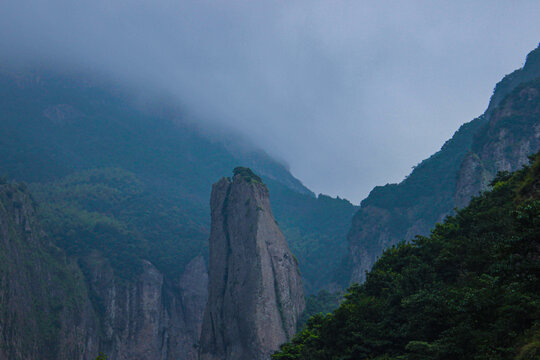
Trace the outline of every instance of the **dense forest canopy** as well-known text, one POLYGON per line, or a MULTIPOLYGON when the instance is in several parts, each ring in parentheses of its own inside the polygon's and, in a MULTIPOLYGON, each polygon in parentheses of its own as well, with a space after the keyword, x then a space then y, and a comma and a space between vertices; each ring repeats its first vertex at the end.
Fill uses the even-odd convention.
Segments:
POLYGON ((531 164, 513 174, 501 172, 492 183, 492 190, 473 199, 470 205, 436 226, 429 237, 418 237, 411 243, 402 243, 386 250, 369 273, 365 284, 352 286, 338 309, 327 315, 316 315, 309 319, 306 327, 289 343, 284 345, 272 359, 342 359, 491 359, 536 359, 540 357, 540 223, 540 153, 531 158, 531 164))

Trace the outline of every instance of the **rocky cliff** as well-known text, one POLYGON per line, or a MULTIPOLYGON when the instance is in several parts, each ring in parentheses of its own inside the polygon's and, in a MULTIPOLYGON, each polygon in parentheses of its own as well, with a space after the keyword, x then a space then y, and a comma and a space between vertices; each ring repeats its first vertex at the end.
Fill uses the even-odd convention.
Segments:
POLYGON ((82 315, 91 311, 83 277, 77 265, 69 262, 58 248, 53 246, 41 230, 35 212, 35 204, 26 192, 24 186, 3 182, 0 189, 0 359, 56 359, 60 358, 81 359, 90 359, 89 354, 97 353, 97 345, 89 335, 96 332, 97 324, 94 318, 82 315), (86 323, 82 332, 80 325, 86 323))
POLYGON ((341 277, 342 285, 364 281, 366 273, 384 249, 403 240, 410 240, 418 234, 427 235, 434 224, 441 221, 456 208, 467 205, 471 197, 486 189, 497 172, 502 170, 514 171, 527 162, 527 156, 540 150, 539 133, 540 128, 538 82, 534 80, 540 77, 540 47, 528 54, 524 67, 505 77, 496 87, 488 108, 482 116, 462 126, 454 135, 437 153, 420 163, 402 183, 376 187, 361 204, 361 208, 355 215, 348 235, 349 251, 344 268, 345 276, 341 277))
POLYGON ((251 360, 266 359, 295 333, 297 322, 305 306, 301 279, 296 259, 289 250, 287 243, 274 218, 270 205, 268 189, 250 169, 236 168, 233 179, 224 178, 213 185, 211 197, 211 220, 209 297, 204 317, 200 345, 200 360, 251 360))
POLYGON ((91 297, 99 322, 100 332, 97 337, 98 348, 111 359, 123 360, 140 359, 171 359, 193 360, 197 358, 196 345, 199 337, 207 291, 207 273, 202 257, 196 258, 189 263, 181 279, 175 283, 170 281, 148 261, 143 261, 141 272, 134 281, 126 281, 118 278, 107 261, 96 254, 87 259, 84 266, 87 271, 91 297))
POLYGON ((69 359, 94 360, 99 352, 105 353, 109 359, 187 359, 197 359, 196 347, 200 334, 204 306, 206 302, 208 277, 203 257, 192 259, 181 277, 175 281, 168 279, 149 262, 142 260, 140 273, 132 279, 124 279, 118 276, 110 265, 110 261, 96 252, 81 258, 67 257, 63 251, 55 246, 41 229, 36 211, 36 204, 21 184, 5 183, 0 186, 0 301, 0 359, 69 359))
POLYGON ((529 162, 528 157, 540 149, 540 81, 536 80, 521 85, 503 100, 490 117, 488 124, 477 133, 471 150, 466 156, 458 173, 456 191, 454 198, 455 206, 459 208, 466 206, 471 197, 486 189, 498 171, 514 172, 529 162))

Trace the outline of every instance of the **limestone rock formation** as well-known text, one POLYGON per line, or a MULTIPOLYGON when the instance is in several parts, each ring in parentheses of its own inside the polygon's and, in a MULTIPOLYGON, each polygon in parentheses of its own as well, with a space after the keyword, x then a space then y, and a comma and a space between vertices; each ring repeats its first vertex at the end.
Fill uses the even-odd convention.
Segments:
POLYGON ((211 228, 210 243, 209 296, 204 316, 200 345, 200 360, 251 360, 268 359, 271 354, 294 335, 297 322, 305 306, 302 284, 297 262, 280 230, 271 210, 268 190, 258 177, 247 168, 236 168, 233 179, 225 178, 213 185, 211 199, 211 228))

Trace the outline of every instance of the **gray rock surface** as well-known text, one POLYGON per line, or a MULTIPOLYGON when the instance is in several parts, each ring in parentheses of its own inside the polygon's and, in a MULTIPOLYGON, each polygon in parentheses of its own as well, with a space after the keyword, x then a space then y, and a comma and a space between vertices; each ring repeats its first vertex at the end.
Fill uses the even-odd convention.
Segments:
POLYGON ((197 347, 207 295, 208 275, 203 257, 197 257, 188 264, 181 278, 175 281, 166 278, 149 261, 143 261, 141 273, 133 279, 122 279, 116 276, 108 260, 96 252, 85 258, 77 259, 67 258, 62 250, 54 246, 41 229, 35 210, 35 204, 21 184, 0 184, 0 360, 54 360, 59 359, 94 360, 100 351, 105 353, 110 360, 197 360, 197 347))
POLYGON ((213 185, 211 199, 211 216, 209 297, 204 316, 200 345, 200 360, 251 360, 268 359, 271 354, 294 335, 297 322, 305 306, 301 277, 299 273, 297 261, 290 251, 273 215, 266 186, 257 179, 235 175, 232 181, 226 177, 213 185))
POLYGON ((166 360, 179 359, 192 360, 197 358, 196 346, 199 337, 206 297, 207 273, 202 257, 196 258, 189 263, 178 285, 168 281, 149 261, 143 261, 143 270, 136 280, 127 282, 117 278, 108 262, 96 254, 90 260, 90 289, 94 297, 94 302, 100 304, 101 313, 97 314, 101 320, 102 335, 98 338, 100 350, 107 354, 109 359, 125 360, 138 359, 155 359, 166 360))
POLYGON ((540 150, 540 84, 536 81, 525 86, 495 109, 486 127, 477 135, 477 139, 472 149, 464 160, 458 175, 455 197, 455 207, 460 208, 466 206, 472 197, 487 189, 491 181, 499 171, 514 172, 529 162, 528 156, 540 150))

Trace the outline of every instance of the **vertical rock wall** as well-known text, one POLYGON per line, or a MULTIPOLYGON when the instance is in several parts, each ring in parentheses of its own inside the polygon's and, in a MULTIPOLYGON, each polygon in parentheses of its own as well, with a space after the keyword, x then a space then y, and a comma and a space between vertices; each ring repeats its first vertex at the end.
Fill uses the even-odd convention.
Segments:
POLYGON ((271 354, 294 335, 297 322, 305 306, 302 285, 297 262, 290 250, 273 216, 266 186, 248 169, 243 169, 243 173, 237 172, 232 181, 225 178, 213 185, 211 200, 211 214, 209 299, 204 316, 200 345, 200 360, 249 360, 268 359, 271 354))
POLYGON ((194 360, 198 357, 197 348, 207 296, 208 275, 203 257, 197 257, 188 264, 181 278, 176 281, 167 278, 151 263, 143 260, 142 272, 131 280, 121 279, 115 275, 109 261, 96 252, 84 258, 78 259, 67 258, 62 250, 54 246, 41 229, 36 215, 34 203, 21 184, 0 184, 0 360, 54 360, 59 359, 94 360, 101 351, 111 360, 194 360))

